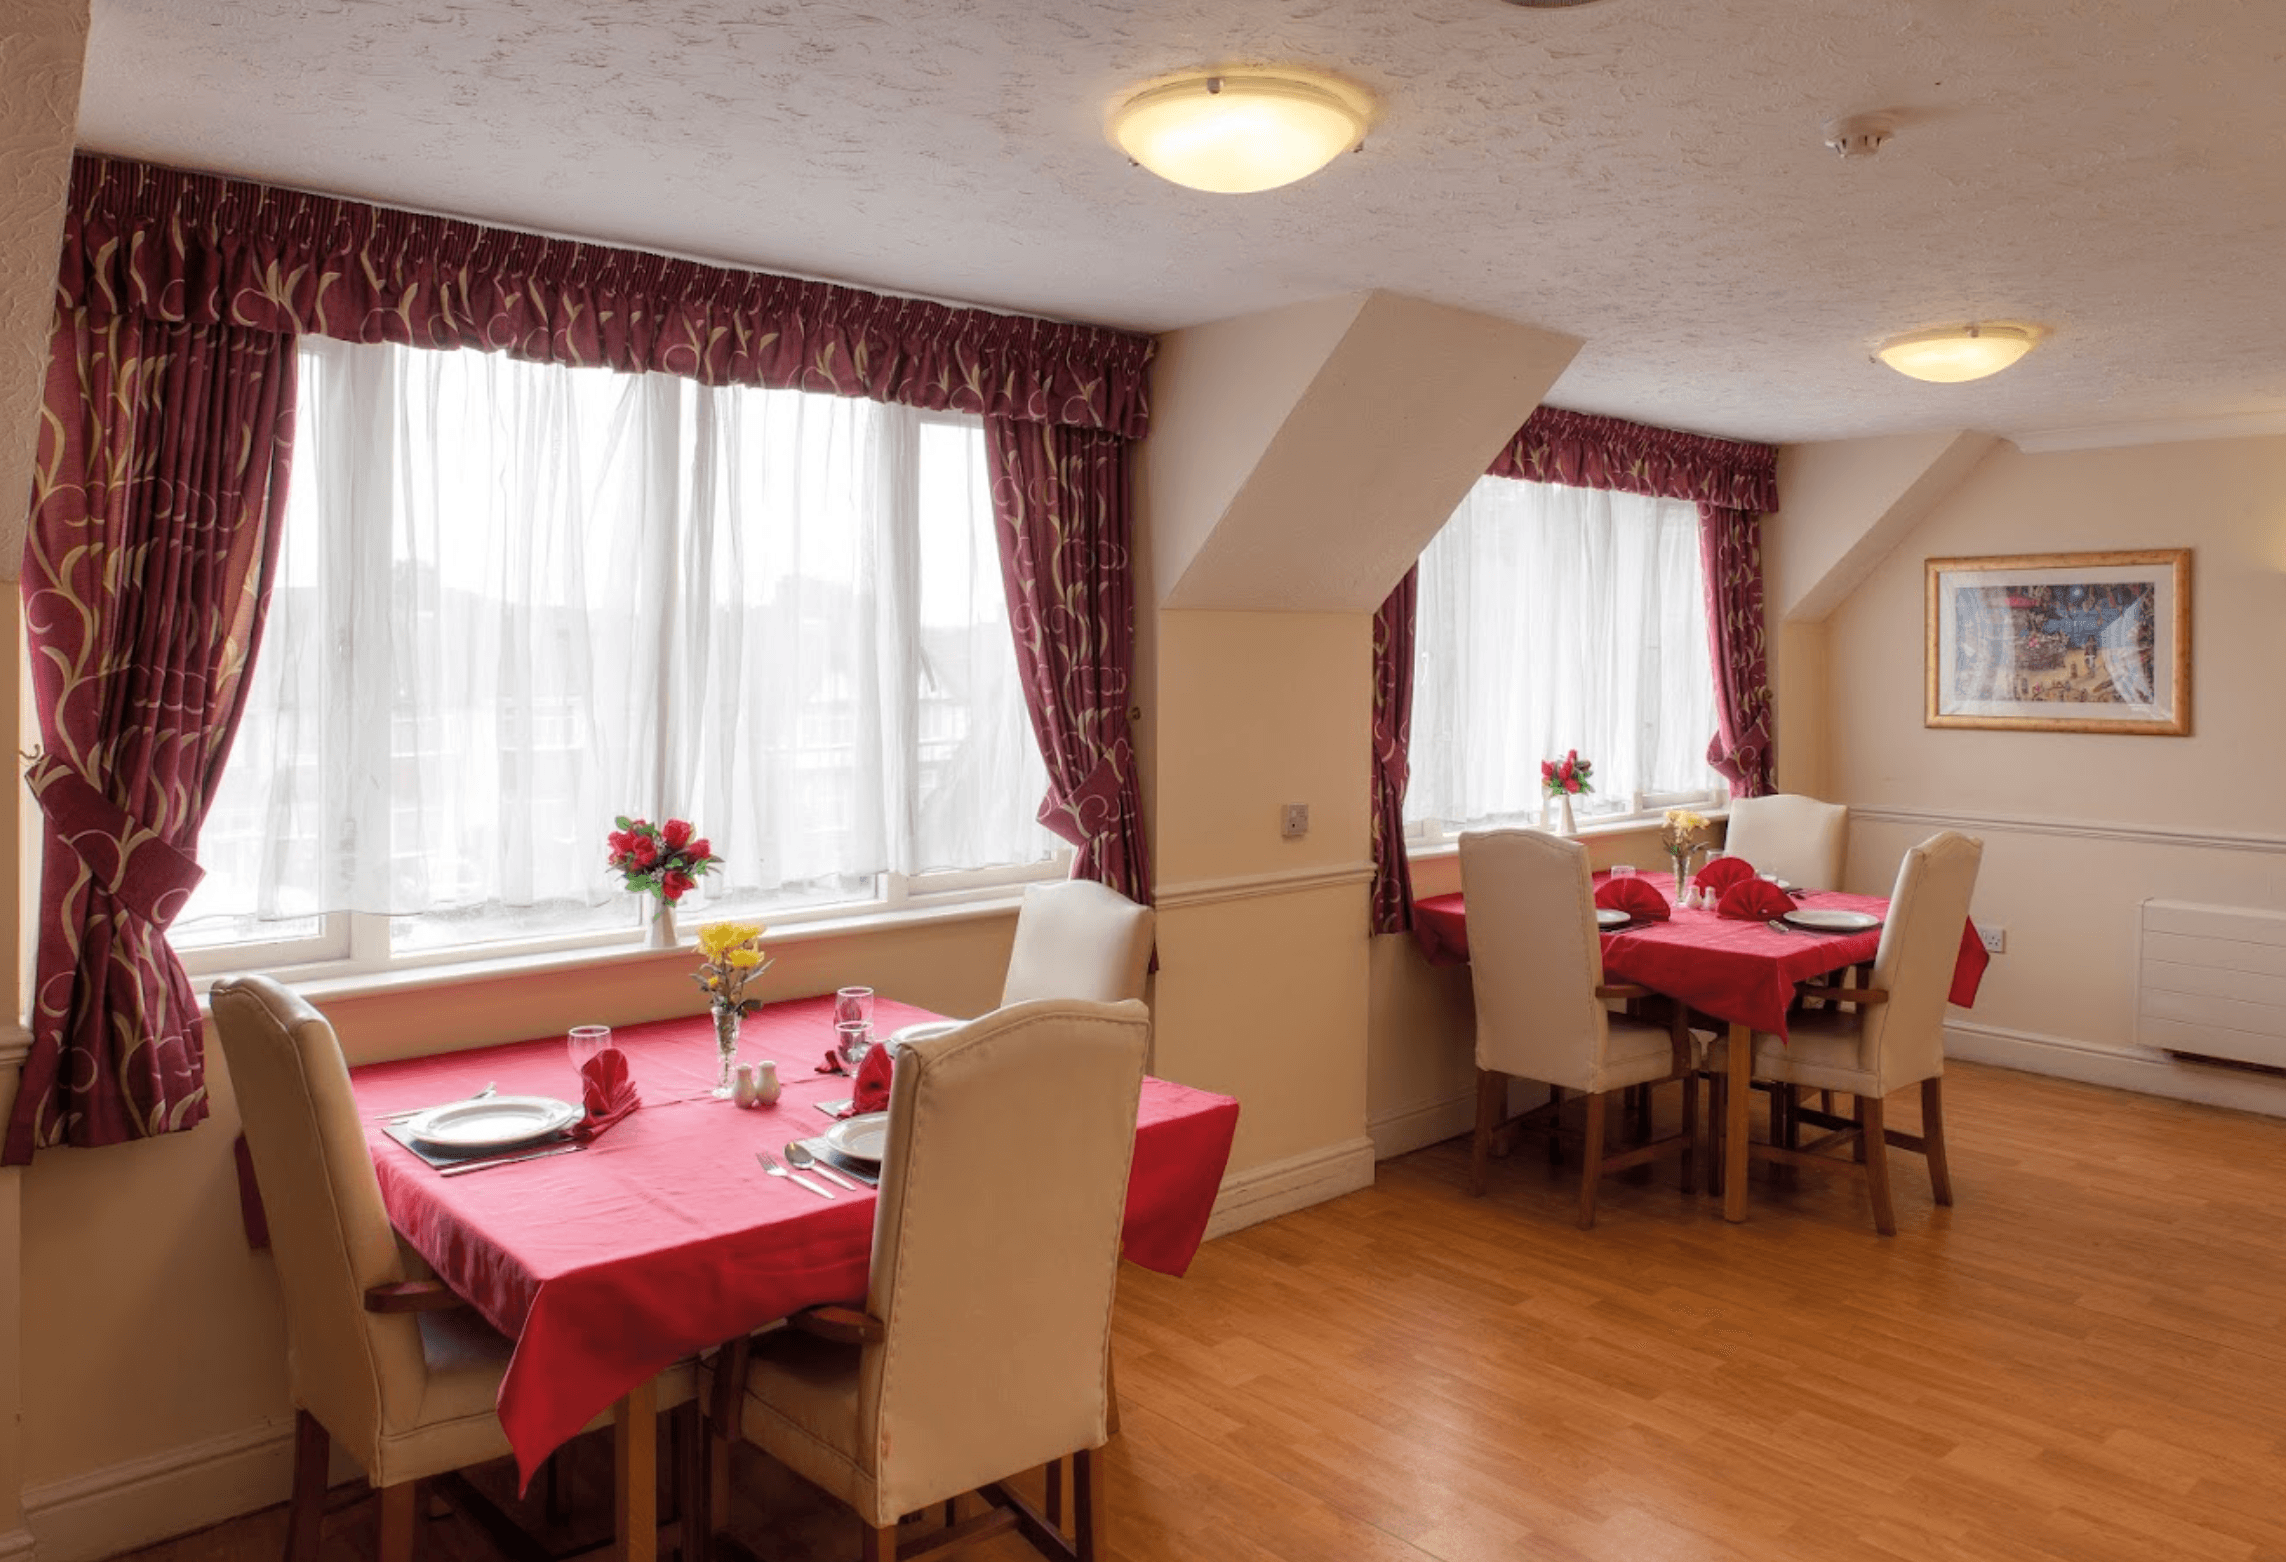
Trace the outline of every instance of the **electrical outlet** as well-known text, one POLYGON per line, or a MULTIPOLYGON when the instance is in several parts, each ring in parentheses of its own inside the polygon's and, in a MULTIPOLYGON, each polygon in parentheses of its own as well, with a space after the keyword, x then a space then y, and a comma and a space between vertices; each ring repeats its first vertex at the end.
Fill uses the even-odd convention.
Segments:
POLYGON ((1281 816, 1281 836, 1285 839, 1298 839, 1307 835, 1309 827, 1309 807, 1307 803, 1289 803, 1283 806, 1281 816))
POLYGON ((1995 925, 1979 925, 1978 930, 1984 948, 1990 953, 1997 954, 2004 952, 2006 940, 2005 928, 1995 925))

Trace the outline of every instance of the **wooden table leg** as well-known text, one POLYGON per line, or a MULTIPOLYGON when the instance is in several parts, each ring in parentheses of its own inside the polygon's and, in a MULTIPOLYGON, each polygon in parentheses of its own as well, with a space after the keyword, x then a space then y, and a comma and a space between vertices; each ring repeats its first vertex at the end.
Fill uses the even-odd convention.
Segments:
POLYGON ((1748 1128, 1753 1032, 1750 1026, 1734 1023, 1729 1026, 1729 1056, 1725 1106, 1724 1151, 1724 1215, 1727 1221, 1740 1222, 1746 1218, 1747 1174, 1749 1157, 1748 1128))
POLYGON ((656 1562, 658 1549, 657 1476, 657 1381, 648 1379, 616 1403, 614 1427, 614 1479, 616 1528, 621 1556, 628 1562, 656 1562))

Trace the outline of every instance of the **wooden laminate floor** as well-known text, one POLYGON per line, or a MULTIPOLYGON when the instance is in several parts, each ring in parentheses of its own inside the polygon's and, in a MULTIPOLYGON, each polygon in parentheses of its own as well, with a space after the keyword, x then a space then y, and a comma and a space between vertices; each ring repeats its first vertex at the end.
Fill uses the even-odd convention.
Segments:
MULTIPOLYGON (((1956 1066, 1946 1084, 1957 1206, 1935 1209, 1918 1158, 1893 1154, 1900 1234, 1876 1238, 1859 1181, 1758 1169, 1750 1222, 1726 1226, 1711 1198, 1681 1196, 1663 1164, 1655 1184, 1609 1183, 1594 1232, 1573 1228, 1574 1181, 1528 1140, 1478 1201, 1464 1195, 1465 1139, 1382 1164, 1376 1187, 1209 1244, 1184 1281, 1127 1268, 1116 1328, 1125 1429, 1108 1454, 1112 1555, 1129 1559, 1445 1559, 1742 1559, 2069 1559, 2073 1562, 2286 1562, 2286 1123, 1975 1066, 1956 1066)), ((812 1491, 748 1452, 734 1528, 768 1562, 854 1557, 855 1525, 812 1491)), ((276 1509, 134 1554, 138 1562, 198 1562, 278 1555, 284 1520, 276 1509)), ((371 1555, 370 1505, 344 1487, 327 1527, 326 1562, 371 1555)), ((425 1523, 422 1555, 444 1562, 487 1562, 493 1554, 457 1516, 425 1523)), ((590 1500, 603 1492, 608 1450, 579 1448, 570 1479, 590 1500)), ((1894 1098, 1900 1128, 1915 1127, 1910 1092, 1894 1098)), ((1006 1538, 979 1559, 1031 1556, 1006 1538)))

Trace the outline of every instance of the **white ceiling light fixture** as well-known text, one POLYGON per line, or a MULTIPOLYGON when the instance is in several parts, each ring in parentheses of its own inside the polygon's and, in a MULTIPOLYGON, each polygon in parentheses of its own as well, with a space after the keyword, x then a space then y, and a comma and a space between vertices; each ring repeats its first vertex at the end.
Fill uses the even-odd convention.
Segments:
POLYGON ((1320 72, 1282 67, 1262 70, 1200 71, 1146 85, 1110 105, 1106 129, 1111 140, 1141 166, 1173 183, 1212 193, 1251 193, 1287 185, 1318 171, 1340 153, 1360 147, 1373 115, 1374 99, 1361 88, 1320 72))
POLYGON ((1913 332, 1889 339, 1876 350, 1876 357, 1895 371, 1913 378, 1936 383, 1960 383, 1988 377, 2013 365, 2036 343, 2038 332, 2033 327, 2017 324, 1988 323, 1913 332))

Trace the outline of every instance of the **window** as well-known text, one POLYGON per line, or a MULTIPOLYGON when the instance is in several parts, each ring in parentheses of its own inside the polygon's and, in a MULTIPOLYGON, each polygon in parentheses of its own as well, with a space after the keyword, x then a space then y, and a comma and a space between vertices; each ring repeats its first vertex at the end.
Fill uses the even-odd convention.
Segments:
POLYGON ((293 477, 278 583, 245 717, 199 847, 208 875, 174 929, 183 950, 228 948, 202 964, 416 961, 470 943, 622 937, 639 927, 640 909, 603 870, 604 836, 618 813, 690 817, 728 861, 682 904, 699 916, 886 902, 1051 872, 1065 849, 1032 818, 1047 785, 1016 681, 978 420, 842 398, 520 362, 500 355, 357 345, 305 340, 293 477))
POLYGON ((1462 828, 1534 822, 1541 807, 1540 761, 1575 749, 1594 764, 1594 794, 1574 799, 1581 815, 1616 819, 1686 802, 1709 803, 1728 795, 1704 756, 1716 729, 1695 504, 1489 477, 1482 479, 1420 558, 1411 765, 1405 815, 1415 838, 1437 838, 1462 828))

